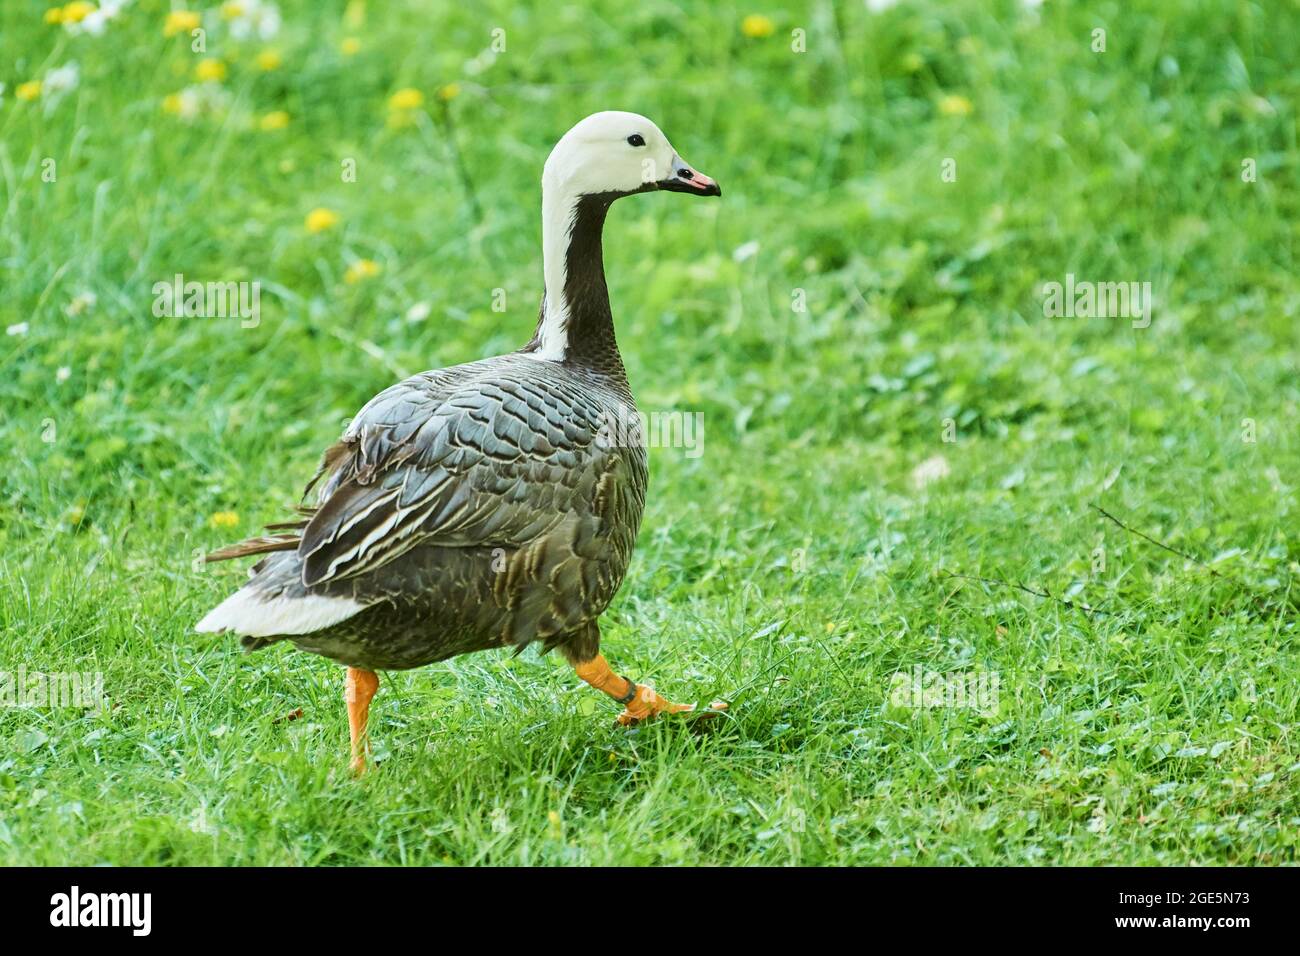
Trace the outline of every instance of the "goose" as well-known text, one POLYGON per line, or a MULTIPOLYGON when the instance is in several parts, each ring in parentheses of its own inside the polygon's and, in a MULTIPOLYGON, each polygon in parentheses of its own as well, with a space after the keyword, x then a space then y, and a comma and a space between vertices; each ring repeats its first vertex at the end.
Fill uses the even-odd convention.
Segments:
MULTIPOLYGON (((353 772, 368 769, 368 712, 382 671, 407 669, 490 648, 559 650, 583 681, 624 705, 618 722, 627 726, 662 714, 695 711, 614 672, 600 651, 599 618, 621 586, 641 522, 647 486, 647 451, 625 425, 639 420, 615 335, 602 259, 602 230, 611 204, 622 197, 659 190, 699 196, 721 196, 720 185, 684 162, 654 122, 632 112, 607 111, 588 116, 564 134, 545 162, 542 179, 543 296, 532 340, 515 352, 415 375, 374 395, 324 454, 302 497, 321 483, 314 505, 300 505, 295 519, 266 527, 271 532, 210 553, 208 562, 262 554, 247 582, 196 623, 199 633, 236 635, 247 652, 285 641, 343 665, 353 772), (610 422, 624 423, 623 441, 611 441, 610 422)), ((699 712, 714 715, 727 705, 716 700, 699 712)))

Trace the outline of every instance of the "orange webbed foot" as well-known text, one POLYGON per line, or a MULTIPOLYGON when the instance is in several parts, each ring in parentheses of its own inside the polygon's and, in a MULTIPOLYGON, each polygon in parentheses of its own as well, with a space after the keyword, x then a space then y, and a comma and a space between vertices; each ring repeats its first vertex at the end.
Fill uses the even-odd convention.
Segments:
POLYGON ((643 721, 665 714, 690 714, 694 719, 701 720, 712 719, 728 709, 726 701, 716 700, 701 710, 696 704, 682 704, 671 701, 659 695, 653 688, 643 685, 636 685, 636 693, 634 699, 627 703, 624 710, 617 718, 619 726, 633 726, 643 721))
POLYGON ((697 719, 711 719, 727 709, 729 704, 721 700, 713 701, 707 708, 698 709, 696 704, 679 704, 663 698, 652 687, 637 684, 629 679, 615 675, 602 655, 597 654, 591 660, 574 665, 576 672, 581 679, 626 706, 617 720, 619 726, 632 726, 642 721, 664 714, 690 713, 697 719))

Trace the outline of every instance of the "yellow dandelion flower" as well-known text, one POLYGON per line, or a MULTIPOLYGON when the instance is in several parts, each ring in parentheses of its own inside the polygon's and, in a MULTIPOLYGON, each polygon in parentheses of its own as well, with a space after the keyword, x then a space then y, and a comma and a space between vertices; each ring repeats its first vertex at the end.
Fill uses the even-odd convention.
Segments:
POLYGON ((33 80, 18 85, 15 89, 14 94, 17 100, 30 101, 36 99, 41 93, 42 85, 40 81, 33 80))
POLYGON ((340 51, 346 56, 352 56, 359 52, 361 45, 359 40, 353 37, 345 37, 340 44, 340 51))
POLYGON ((197 63, 195 69, 195 78, 202 82, 222 82, 227 78, 228 70, 224 61, 216 58, 204 58, 197 63))
POLYGON ((973 110, 973 105, 969 99, 964 96, 956 94, 950 94, 942 97, 938 102, 938 111, 945 116, 969 116, 973 110))
POLYGON ((305 228, 312 233, 320 233, 337 225, 339 221, 338 215, 328 208, 318 207, 309 213, 305 221, 305 228))
POLYGON ((61 22, 66 23, 78 23, 85 19, 88 15, 94 12, 96 8, 94 4, 83 0, 76 0, 62 7, 61 22))
POLYGON ((391 109, 417 109, 423 105, 424 95, 420 90, 413 88, 404 88, 394 93, 389 99, 388 104, 391 109))
POLYGON ((162 102, 162 110, 166 113, 176 115, 182 111, 182 98, 180 94, 175 93, 165 96, 162 102))
POLYGON ((359 259, 347 268, 345 275, 345 281, 349 284, 355 284, 363 280, 377 276, 382 271, 379 264, 369 259, 359 259))
POLYGON ((259 128, 264 131, 273 131, 285 129, 290 123, 290 117, 288 113, 281 110, 266 113, 259 121, 259 128))
POLYGON ((264 50, 257 55, 255 59, 255 64, 257 68, 265 72, 273 71, 277 69, 282 65, 283 61, 282 57, 278 51, 274 50, 264 50))
POLYGON ((741 30, 746 37, 757 39, 769 37, 775 32, 775 24, 771 18, 760 14, 751 14, 742 19, 741 30))
POLYGON ((444 102, 450 101, 458 96, 460 92, 460 87, 458 83, 453 82, 442 86, 438 89, 437 94, 439 99, 444 102))
POLYGON ((224 19, 231 20, 236 19, 244 15, 245 10, 243 4, 236 2, 226 2, 221 7, 221 13, 224 19))
POLYGON ((181 33, 188 33, 201 25, 201 16, 198 12, 179 10, 181 11, 172 11, 167 14, 164 24, 164 36, 171 37, 181 33))
POLYGON ((58 24, 62 22, 63 18, 63 9, 60 7, 53 7, 46 10, 43 17, 45 23, 50 24, 58 24))
POLYGON ((221 511, 212 514, 209 519, 209 523, 211 527, 216 529, 225 528, 232 528, 238 525, 240 520, 238 514, 232 511, 221 511))

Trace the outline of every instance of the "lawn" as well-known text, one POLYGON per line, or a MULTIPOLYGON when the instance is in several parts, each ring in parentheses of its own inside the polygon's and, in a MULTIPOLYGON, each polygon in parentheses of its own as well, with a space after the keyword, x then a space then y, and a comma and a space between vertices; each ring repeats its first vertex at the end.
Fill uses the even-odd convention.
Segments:
POLYGON ((1294 0, 1102 2, 558 3, 279 2, 280 26, 198 4, 201 53, 179 3, 135 0, 96 32, 31 0, 0 4, 0 515, 0 673, 101 673, 106 706, 0 706, 0 862, 12 864, 1293 864, 1300 845, 1300 649, 1297 645, 1300 285, 1296 264, 1300 6, 1294 0), (558 655, 489 653, 385 677, 370 720, 380 768, 351 779, 340 667, 282 645, 251 656, 191 628, 245 573, 198 557, 283 517, 344 423, 373 393, 408 374, 516 349, 530 337, 541 292, 539 175, 550 145, 581 116, 611 107, 652 116, 687 160, 722 183, 722 200, 642 195, 616 205, 606 230, 606 264, 621 346, 642 411, 703 413, 704 453, 654 447, 647 512, 627 582, 603 619, 603 651, 616 668, 682 699, 730 698, 733 711, 708 732, 676 719, 620 730, 612 702, 582 685, 558 655), (155 317, 153 285, 179 274, 201 281, 261 283, 259 320, 155 317), (1151 283, 1146 318, 1048 315, 1045 286, 1074 281, 1151 283), (931 679, 953 687, 984 679, 981 703, 898 693, 931 679))

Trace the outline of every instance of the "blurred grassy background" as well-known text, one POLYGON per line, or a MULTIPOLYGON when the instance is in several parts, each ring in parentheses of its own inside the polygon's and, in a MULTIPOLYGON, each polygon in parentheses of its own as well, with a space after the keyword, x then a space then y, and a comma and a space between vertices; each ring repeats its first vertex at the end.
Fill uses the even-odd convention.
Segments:
POLYGON ((196 4, 207 52, 192 53, 184 7, 139 0, 91 33, 85 7, 14 0, 0 14, 0 441, 0 670, 103 670, 111 712, 0 709, 0 860, 44 863, 527 862, 1072 863, 1293 862, 1299 821, 1295 615, 1299 278, 1296 266, 1300 3, 1208 2, 618 3, 281 2, 275 35, 236 37, 251 11, 196 4), (654 450, 650 501, 636 561, 606 621, 605 652, 616 665, 684 698, 740 694, 725 731, 700 739, 667 724, 625 733, 558 660, 478 655, 388 680, 371 724, 386 765, 358 785, 346 781, 340 674, 330 663, 280 648, 249 658, 188 628, 243 572, 194 566, 194 555, 280 518, 347 417, 398 376, 515 349, 530 335, 540 294, 539 170, 554 140, 586 113, 613 107, 649 114, 688 160, 724 185, 722 202, 639 196, 616 206, 606 232, 606 262, 621 345, 641 408, 703 411, 705 455, 654 450), (988 667, 1003 679, 999 713, 889 708, 890 675, 919 665, 947 674, 988 667), (1095 281, 1151 281, 1155 320, 1044 318, 1040 287, 1069 273, 1095 281), (178 273, 195 280, 262 282, 262 321, 154 318, 152 284, 178 273), (1092 501, 1245 583, 1245 590, 1126 534, 1088 509, 1092 501), (1019 581, 1108 610, 1095 616, 946 571, 1019 581), (322 207, 338 222, 313 233, 306 218, 322 207), (419 105, 393 106, 400 90, 419 90, 419 105))

